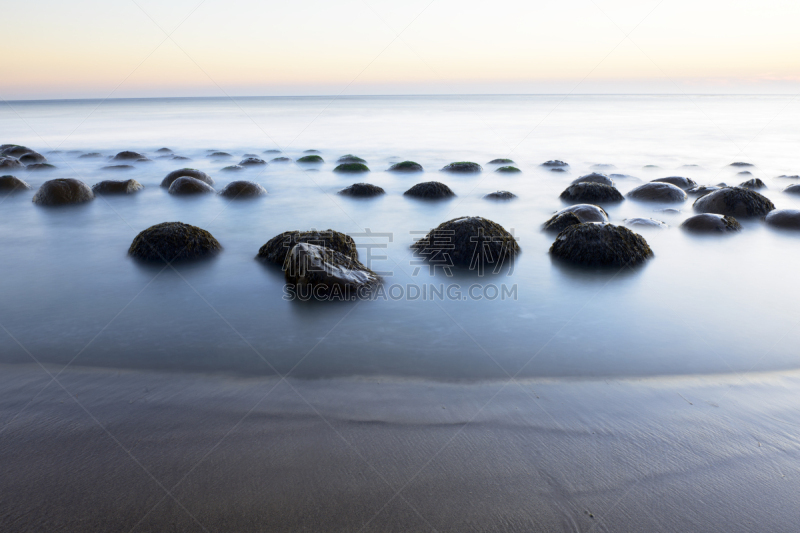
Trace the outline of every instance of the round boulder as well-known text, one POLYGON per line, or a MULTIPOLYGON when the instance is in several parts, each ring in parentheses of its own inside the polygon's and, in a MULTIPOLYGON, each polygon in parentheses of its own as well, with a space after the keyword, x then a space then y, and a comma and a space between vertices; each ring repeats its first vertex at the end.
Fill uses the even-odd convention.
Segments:
POLYGON ((31 171, 47 171, 57 169, 54 165, 47 163, 32 163, 27 165, 26 170, 31 171))
POLYGON ((64 178, 46 181, 34 195, 32 201, 39 205, 52 206, 84 203, 95 199, 91 189, 86 184, 79 180, 71 178, 64 178))
POLYGON ((128 165, 122 164, 124 165, 111 165, 102 167, 101 170, 114 171, 120 171, 131 170, 134 168, 132 165, 128 165))
POLYGON ((117 161, 138 160, 147 158, 144 155, 136 152, 130 151, 124 151, 120 152, 113 157, 112 160, 117 161))
POLYGON ((172 262, 176 261, 198 259, 215 255, 222 250, 220 243, 207 231, 198 227, 178 222, 166 222, 152 226, 141 232, 135 237, 128 251, 129 255, 142 260, 172 262))
POLYGON ((102 154, 97 152, 92 152, 88 153, 80 154, 79 159, 89 159, 102 157, 102 154))
POLYGON ((758 178, 753 178, 743 182, 738 186, 740 187, 752 190, 758 190, 762 189, 767 188, 766 184, 762 180, 758 178))
POLYGON ((239 163, 240 166, 254 166, 267 165, 266 161, 263 160, 257 157, 249 157, 242 159, 239 163))
POLYGON ((171 149, 164 147, 157 150, 156 149, 156 153, 165 154, 170 154, 174 152, 171 149))
POLYGON ((794 184, 787 186, 783 191, 784 193, 795 194, 800 194, 800 184, 794 184))
POLYGON ((560 197, 563 201, 586 203, 614 203, 623 201, 624 197, 616 188, 610 185, 588 182, 590 183, 579 183, 574 185, 570 185, 567 189, 563 191, 560 197))
POLYGON ((245 169, 245 167, 238 165, 229 165, 219 170, 222 172, 236 172, 241 171, 245 169))
POLYGON ((366 160, 352 154, 348 154, 341 157, 336 161, 339 163, 366 163, 366 160))
POLYGON ((800 230, 800 210, 792 209, 783 209, 779 210, 773 210, 765 217, 765 223, 773 227, 785 229, 800 230))
POLYGON ((186 176, 182 176, 173 181, 168 190, 169 194, 180 195, 189 195, 211 193, 215 192, 211 186, 204 182, 194 178, 186 176))
POLYGON ((656 220, 651 218, 632 218, 628 219, 625 219, 624 222, 626 226, 642 228, 649 228, 664 229, 669 228, 667 224, 661 221, 656 220))
POLYGON ((573 263, 586 266, 621 267, 642 263, 653 256, 653 252, 643 237, 624 227, 607 224, 583 223, 576 225, 571 225, 559 233, 550 249, 550 253, 555 257, 573 263))
POLYGON ((131 194, 144 189, 144 186, 134 179, 124 180, 126 181, 104 180, 92 186, 92 190, 94 194, 108 195, 123 194, 131 194))
POLYGON ((670 177, 660 178, 650 181, 653 183, 666 183, 671 184, 683 190, 687 190, 697 186, 696 182, 690 178, 677 176, 672 176, 670 177))
POLYGON ((210 153, 208 157, 212 158, 221 159, 228 158, 232 155, 226 152, 217 151, 215 152, 210 153))
POLYGON ((35 151, 25 146, 18 145, 12 144, 7 144, 3 145, 0 145, 0 155, 4 156, 8 156, 18 158, 28 153, 35 153, 35 151))
POLYGON ((560 160, 550 160, 541 164, 541 166, 545 167, 554 168, 561 168, 570 166, 565 162, 560 160))
POLYGON ((24 181, 14 176, 10 175, 6 175, 4 176, 0 176, 0 191, 7 193, 15 192, 19 192, 25 190, 29 190, 31 187, 24 181))
POLYGON ((680 227, 685 230, 697 233, 707 233, 730 232, 740 231, 742 227, 738 221, 732 216, 709 213, 705 213, 690 217, 681 223, 680 227))
POLYGON ((9 156, 0 156, 0 169, 8 169, 21 168, 25 166, 16 158, 9 156))
POLYGON ((279 265, 283 265, 290 250, 299 243, 306 243, 318 245, 338 252, 354 260, 358 260, 358 252, 354 240, 349 235, 329 229, 322 231, 313 230, 305 231, 290 231, 284 232, 272 238, 259 249, 256 259, 279 265))
POLYGON ((487 164, 500 165, 512 165, 516 163, 513 160, 505 158, 499 158, 491 161, 487 164))
POLYGON ((635 188, 628 192, 627 197, 634 200, 673 203, 682 202, 686 200, 687 196, 685 192, 680 188, 670 183, 658 182, 649 182, 635 188))
POLYGON ((570 212, 577 216, 581 223, 588 222, 608 223, 609 219, 608 215, 603 208, 592 204, 577 204, 562 209, 555 213, 554 217, 569 212, 570 212))
POLYGON ((343 163, 336 166, 333 171, 337 173, 357 173, 370 172, 370 170, 367 166, 362 163, 343 163))
POLYGON ((599 173, 592 173, 587 175, 579 177, 572 182, 573 185, 580 183, 598 183, 607 185, 614 186, 614 181, 606 175, 599 173))
POLYGON ((46 157, 36 152, 30 152, 20 156, 19 161, 25 165, 29 165, 35 163, 43 163, 47 162, 46 157))
POLYGON ((422 166, 416 162, 410 161, 404 161, 398 163, 392 164, 388 170, 388 171, 393 172, 410 173, 421 172, 424 170, 422 166))
POLYGON ((196 169, 186 168, 181 169, 170 172, 162 181, 160 186, 164 188, 169 188, 175 180, 181 177, 190 177, 212 186, 214 185, 214 180, 206 173, 196 169))
POLYGON ((712 213, 737 217, 762 217, 775 208, 774 204, 768 199, 757 192, 737 187, 727 187, 696 199, 693 205, 694 210, 700 213, 712 213))
POLYGON ((297 159, 297 163, 306 164, 312 164, 325 163, 322 157, 318 155, 307 155, 297 159))
POLYGON ((711 186, 702 185, 704 186, 700 186, 694 187, 686 191, 688 195, 699 197, 703 196, 710 193, 722 189, 718 186, 709 185, 711 186))
POLYGON ((357 260, 332 249, 309 243, 298 243, 289 252, 283 265, 286 283, 298 288, 300 293, 307 292, 311 296, 318 297, 324 295, 326 300, 352 300, 380 283, 380 277, 357 260), (303 291, 302 287, 312 287, 314 291, 303 291))
POLYGON ((495 172, 502 173, 518 173, 522 171, 516 167, 512 166, 503 166, 496 169, 495 172))
POLYGON ((366 183, 357 183, 339 191, 338 194, 354 197, 372 197, 385 194, 385 190, 378 186, 366 183))
POLYGON ((455 193, 446 185, 440 182, 433 181, 431 182, 424 182, 415 185, 405 192, 404 195, 420 198, 429 199, 437 199, 451 197, 455 196, 455 193))
POLYGON ((571 212, 567 211, 568 212, 558 213, 554 215, 543 225, 543 230, 551 232, 559 233, 568 227, 574 225, 581 224, 582 222, 578 216, 571 212))
POLYGON ((288 163, 292 161, 292 159, 288 157, 277 157, 270 160, 271 163, 288 163))
POLYGON ((248 181, 233 181, 225 186, 219 193, 220 196, 236 199, 240 199, 251 198, 266 195, 267 191, 260 185, 256 183, 248 181))
POLYGON ((497 191, 488 194, 484 196, 485 199, 494 200, 509 200, 513 199, 518 196, 508 191, 497 191))
POLYGON ((411 245, 416 254, 423 257, 430 257, 442 262, 443 266, 461 266, 482 271, 487 265, 498 269, 506 259, 512 259, 519 253, 520 248, 513 235, 498 224, 485 218, 464 216, 443 222, 424 237, 411 245))
POLYGON ((441 169, 441 171, 455 173, 478 173, 482 171, 482 167, 478 163, 470 162, 463 161, 461 162, 454 162, 447 165, 441 169))

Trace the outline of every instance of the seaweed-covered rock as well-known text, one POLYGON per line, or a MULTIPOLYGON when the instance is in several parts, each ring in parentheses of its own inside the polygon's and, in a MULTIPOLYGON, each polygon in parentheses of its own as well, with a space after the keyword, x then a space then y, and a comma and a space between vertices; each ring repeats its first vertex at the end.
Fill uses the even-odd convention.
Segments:
POLYGON ((249 157, 242 159, 239 163, 240 166, 254 166, 267 165, 266 161, 263 160, 257 157, 249 157))
POLYGON ((245 167, 238 165, 229 165, 219 170, 222 172, 237 172, 245 170, 245 167))
POLYGON ((366 183, 356 183, 348 187, 337 192, 342 195, 356 197, 372 197, 385 194, 385 190, 378 186, 366 183))
POLYGON ((91 153, 86 153, 79 155, 79 159, 92 159, 102 157, 102 154, 98 152, 89 152, 91 153))
POLYGON ((446 185, 440 182, 433 181, 429 182, 418 183, 405 192, 404 195, 420 198, 431 199, 437 199, 451 197, 455 196, 455 193, 446 185))
POLYGON ((484 196, 485 199, 494 200, 509 200, 513 199, 518 196, 508 191, 495 191, 484 196))
POLYGON ((658 182, 649 182, 635 188, 628 192, 627 197, 634 200, 673 203, 682 202, 686 200, 687 196, 685 192, 680 188, 670 183, 658 182))
POLYGON ((731 163, 730 166, 737 167, 753 167, 754 165, 750 163, 744 162, 733 162, 735 163, 731 163))
POLYGON ((711 185, 709 186, 704 185, 700 186, 694 187, 686 191, 687 194, 692 196, 699 197, 706 195, 710 193, 721 189, 721 187, 711 185))
POLYGON ((495 172, 502 173, 518 173, 522 171, 518 168, 513 166, 503 166, 496 169, 495 172))
POLYGON ((589 222, 608 223, 609 219, 608 215, 602 207, 591 204, 577 204, 562 209, 555 213, 553 217, 569 212, 573 213, 582 223, 589 222))
POLYGON ((365 164, 366 160, 352 154, 348 154, 340 157, 337 161, 339 163, 361 163, 365 164))
POLYGON ((309 164, 324 163, 324 161, 322 157, 318 155, 306 155, 297 159, 297 163, 305 164, 309 164))
POLYGON ((370 170, 367 166, 362 163, 343 163, 336 166, 333 171, 337 173, 357 173, 370 172, 370 170))
POLYGON ((792 209, 782 209, 780 210, 773 210, 766 216, 765 221, 769 226, 785 229, 800 230, 800 210, 792 209))
POLYGON ((150 227, 139 233, 134 239, 127 253, 136 258, 147 261, 160 261, 169 262, 198 259, 215 255, 222 250, 220 243, 207 231, 198 227, 178 222, 165 222, 150 227))
POLYGON ((291 159, 292 158, 280 156, 282 157, 277 157, 270 160, 271 163, 289 163, 293 160, 291 159))
POLYGON ((697 186, 696 182, 690 178, 677 176, 670 176, 672 177, 667 177, 655 179, 650 182, 655 183, 668 183, 673 185, 683 190, 687 190, 697 186))
POLYGON ((576 179, 571 183, 574 185, 580 183, 598 183, 607 185, 614 186, 614 181, 609 177, 604 174, 598 173, 590 173, 590 174, 582 176, 576 179))
POLYGON ((500 165, 512 165, 516 163, 513 160, 505 158, 499 158, 491 161, 487 164, 500 165))
POLYGON ((623 201, 625 197, 614 187, 609 185, 597 183, 579 183, 570 186, 561 193, 560 197, 563 201, 586 203, 614 203, 623 201))
POLYGON ((555 257, 575 264, 587 266, 620 267, 642 263, 654 255, 645 238, 624 227, 607 224, 583 223, 576 225, 571 225, 558 234, 550 249, 550 253, 555 257))
POLYGON ((211 193, 215 192, 211 186, 204 182, 192 177, 182 176, 173 181, 168 190, 169 194, 178 195, 189 195, 211 193))
POLYGON ((560 160, 549 160, 541 164, 541 166, 551 168, 561 168, 570 166, 565 162, 560 160))
POLYGON ((349 300, 357 297, 380 283, 380 277, 357 260, 330 248, 308 243, 297 243, 289 252, 283 265, 286 282, 297 287, 298 293, 319 296, 324 295, 331 298, 349 300), (305 291, 306 287, 314 290, 305 291))
POLYGON ((694 210, 700 213, 713 213, 738 217, 762 217, 775 208, 774 204, 768 199, 757 192, 738 187, 727 187, 708 194, 697 199, 693 204, 694 210))
POLYGON ((581 224, 582 222, 578 216, 571 212, 567 211, 568 212, 558 213, 554 215, 542 226, 544 231, 559 233, 568 227, 574 225, 581 224))
POLYGON ((214 152, 210 153, 208 157, 218 159, 222 159, 231 157, 230 153, 219 151, 214 152))
POLYGON ((36 152, 30 152, 20 156, 19 160, 23 165, 28 165, 36 163, 46 163, 47 161, 45 156, 36 152))
POLYGON ((144 189, 144 186, 134 179, 124 180, 126 181, 106 180, 100 182, 92 186, 92 190, 94 194, 114 195, 115 194, 131 194, 144 189))
POLYGON ((796 194, 800 195, 800 184, 794 184, 787 186, 782 192, 792 194, 796 194))
POLYGON ((739 184, 739 188, 740 187, 752 190, 759 190, 767 187, 765 183, 761 179, 757 178, 754 178, 743 182, 739 184))
POLYGON ((8 169, 21 168, 25 166, 16 158, 9 156, 0 156, 0 169, 8 169))
POLYGON ((32 188, 26 182, 12 175, 5 175, 0 177, 0 192, 6 193, 15 192, 20 192, 32 188))
POLYGON ((738 221, 732 216, 709 213, 704 213, 687 218, 681 223, 680 227, 685 230, 697 233, 711 233, 740 231, 742 227, 738 221))
POLYGON ((101 170, 112 171, 119 171, 132 170, 134 167, 131 165, 122 164, 124 165, 110 165, 102 167, 101 170))
POLYGON ((447 261, 447 266, 459 266, 482 270, 487 266, 499 267, 508 259, 512 259, 519 253, 520 248, 513 235, 497 223, 482 217, 473 217, 465 216, 443 222, 424 237, 411 245, 416 254, 423 257, 429 256, 438 262, 444 257, 447 261))
POLYGON ((64 178, 46 181, 38 190, 33 197, 32 201, 39 205, 49 206, 75 204, 87 202, 95 199, 91 189, 86 184, 79 180, 71 178, 64 178))
POLYGON ((669 228, 667 224, 661 221, 650 218, 631 218, 629 219, 625 219, 624 222, 626 226, 644 228, 649 228, 664 229, 669 228))
POLYGON ((421 172, 424 170, 422 166, 416 162, 410 161, 403 161, 391 165, 388 171, 393 172, 410 173, 421 172))
POLYGON ((190 168, 184 168, 169 172, 159 185, 164 188, 169 188, 175 180, 181 177, 190 177, 212 186, 214 185, 214 180, 209 175, 202 171, 190 168))
POLYGON ((243 199, 266 195, 267 191, 260 185, 256 183, 248 181, 233 181, 224 187, 218 194, 224 197, 243 199))
POLYGON ((31 163, 26 166, 26 170, 31 171, 47 171, 54 170, 57 168, 53 165, 48 163, 31 163))
POLYGON ((112 160, 116 161, 120 161, 137 160, 145 158, 145 155, 132 151, 123 151, 116 154, 112 159, 112 160))
POLYGON ((470 162, 463 161, 461 162, 454 162, 447 165, 441 169, 441 171, 455 173, 478 173, 482 171, 482 167, 478 163, 470 162))
POLYGON ((260 248, 256 257, 260 260, 279 265, 283 265, 290 250, 299 243, 306 243, 313 244, 334 250, 354 260, 358 260, 358 252, 354 241, 351 236, 329 229, 322 231, 313 230, 307 231, 290 231, 284 232, 272 238, 260 248))

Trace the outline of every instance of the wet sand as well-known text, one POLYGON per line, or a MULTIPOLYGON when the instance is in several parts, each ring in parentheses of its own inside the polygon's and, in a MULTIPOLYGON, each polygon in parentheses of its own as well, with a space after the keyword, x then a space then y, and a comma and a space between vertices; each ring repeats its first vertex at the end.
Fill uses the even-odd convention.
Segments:
POLYGON ((797 531, 798 516, 800 432, 800 373, 633 380, 546 380, 468 384, 370 379, 291 380, 80 369, 67 369, 54 384, 40 367, 0 365, 0 531, 720 531, 797 531))

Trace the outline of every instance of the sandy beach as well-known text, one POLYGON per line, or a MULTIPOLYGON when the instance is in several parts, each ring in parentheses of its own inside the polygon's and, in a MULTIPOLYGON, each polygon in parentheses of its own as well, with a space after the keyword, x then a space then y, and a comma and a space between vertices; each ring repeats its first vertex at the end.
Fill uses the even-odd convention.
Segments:
POLYGON ((548 380, 459 384, 390 379, 289 380, 68 368, 55 382, 39 367, 3 366, 0 375, 0 531, 753 531, 796 531, 800 416, 796 409, 800 373, 629 380, 548 380))

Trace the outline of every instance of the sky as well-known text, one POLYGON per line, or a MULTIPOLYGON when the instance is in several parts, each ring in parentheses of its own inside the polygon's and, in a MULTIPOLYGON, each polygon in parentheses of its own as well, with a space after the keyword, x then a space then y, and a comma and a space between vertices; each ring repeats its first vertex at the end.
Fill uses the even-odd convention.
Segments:
POLYGON ((194 96, 417 94, 773 93, 790 94, 800 93, 800 3, 795 0, 495 0, 491 2, 470 0, 225 0, 32 0, 9 3, 2 9, 5 23, 0 40, 0 97, 7 100, 23 99, 194 96))

